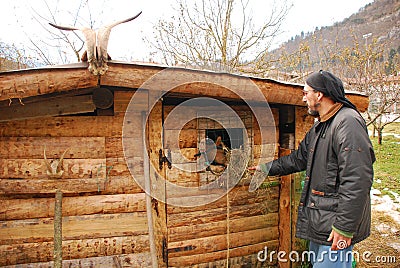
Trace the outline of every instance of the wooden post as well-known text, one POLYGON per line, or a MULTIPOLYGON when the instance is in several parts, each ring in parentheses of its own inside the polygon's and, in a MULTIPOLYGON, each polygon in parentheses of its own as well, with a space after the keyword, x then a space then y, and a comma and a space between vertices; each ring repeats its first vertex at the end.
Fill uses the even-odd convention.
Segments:
POLYGON ((56 192, 55 199, 54 222, 54 268, 62 268, 62 202, 63 194, 61 190, 57 190, 56 192))
MULTIPOLYGON (((292 175, 288 175, 286 176, 281 176, 281 182, 279 202, 279 251, 284 251, 286 254, 284 258, 288 259, 288 255, 291 250, 291 240, 292 236, 291 221, 291 185, 292 175)), ((279 262, 279 267, 283 268, 287 268, 291 267, 290 260, 286 262, 279 262)), ((287 149, 280 149, 280 156, 282 156, 290 154, 291 150, 287 149)))
MULTIPOLYGON (((149 232, 149 238, 150 250, 152 262, 152 267, 157 268, 158 266, 157 252, 156 250, 154 230, 153 225, 153 221, 151 197, 151 193, 150 170, 150 162, 146 148, 145 144, 147 143, 146 136, 146 131, 145 127, 142 131, 143 145, 143 153, 144 173, 145 181, 146 203, 146 208, 148 224, 149 232)), ((146 113, 142 111, 142 126, 147 126, 146 125, 146 113)))

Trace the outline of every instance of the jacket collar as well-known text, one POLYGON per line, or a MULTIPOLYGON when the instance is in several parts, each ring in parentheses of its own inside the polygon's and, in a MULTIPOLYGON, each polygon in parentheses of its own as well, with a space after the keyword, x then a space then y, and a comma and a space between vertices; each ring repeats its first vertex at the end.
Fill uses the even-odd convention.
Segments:
POLYGON ((335 115, 343 106, 343 104, 341 103, 335 103, 328 111, 328 112, 320 116, 319 122, 325 122, 327 121, 335 115))

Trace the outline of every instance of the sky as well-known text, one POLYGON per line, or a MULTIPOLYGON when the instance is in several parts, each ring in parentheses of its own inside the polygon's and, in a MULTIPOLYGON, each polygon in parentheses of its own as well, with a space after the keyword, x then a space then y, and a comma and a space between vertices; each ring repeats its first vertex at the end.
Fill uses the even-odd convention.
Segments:
MULTIPOLYGON (((170 18, 174 12, 172 8, 177 0, 121 0, 103 1, 97 0, 88 2, 90 7, 92 19, 90 20, 87 12, 85 17, 79 18, 82 25, 91 21, 102 21, 99 26, 123 19, 131 17, 140 11, 144 12, 134 21, 119 25, 112 30, 108 49, 113 59, 141 61, 148 61, 150 50, 148 46, 142 39, 146 36, 152 35, 152 26, 161 18, 170 18)), ((0 41, 17 45, 22 44, 30 46, 29 36, 39 38, 48 35, 36 20, 44 22, 51 17, 48 8, 52 10, 53 14, 57 14, 56 19, 59 25, 73 25, 72 16, 78 8, 80 3, 87 1, 75 0, 16 0, 12 1, 2 1, 0 21, 0 41)), ((291 0, 293 4, 282 26, 282 32, 275 41, 274 47, 296 35, 300 35, 302 31, 307 32, 312 31, 317 27, 333 25, 335 22, 339 22, 348 17, 373 0, 337 0, 333 1, 317 0, 291 0)), ((261 19, 269 13, 273 0, 250 0, 252 13, 255 19, 261 19)), ((283 1, 274 0, 278 3, 283 1)))

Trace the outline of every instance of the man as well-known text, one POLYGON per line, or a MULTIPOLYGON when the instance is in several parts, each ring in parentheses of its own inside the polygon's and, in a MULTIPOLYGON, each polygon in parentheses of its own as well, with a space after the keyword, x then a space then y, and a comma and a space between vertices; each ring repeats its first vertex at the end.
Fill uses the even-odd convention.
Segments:
POLYGON ((314 267, 337 267, 350 268, 352 264, 351 251, 355 243, 362 241, 369 236, 371 216, 370 207, 370 190, 373 179, 373 164, 375 157, 364 120, 353 105, 345 96, 343 85, 341 80, 329 72, 321 70, 312 74, 307 78, 303 93, 303 101, 307 103, 309 114, 316 116, 318 120, 307 133, 297 150, 288 155, 268 163, 252 167, 248 169, 262 171, 270 175, 285 175, 306 170, 306 177, 300 201, 296 229, 296 236, 310 241, 310 253, 312 263, 314 267))

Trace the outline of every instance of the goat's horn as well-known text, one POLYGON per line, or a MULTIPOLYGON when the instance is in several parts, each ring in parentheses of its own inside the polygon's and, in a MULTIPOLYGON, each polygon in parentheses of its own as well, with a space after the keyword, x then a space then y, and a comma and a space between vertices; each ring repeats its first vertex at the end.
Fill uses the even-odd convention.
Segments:
POLYGON ((62 168, 63 162, 64 157, 66 153, 69 149, 68 147, 61 156, 57 167, 57 172, 62 168))
POLYGON ((49 172, 53 172, 52 171, 49 161, 47 160, 46 153, 46 146, 44 146, 44 158, 47 169, 49 172))

